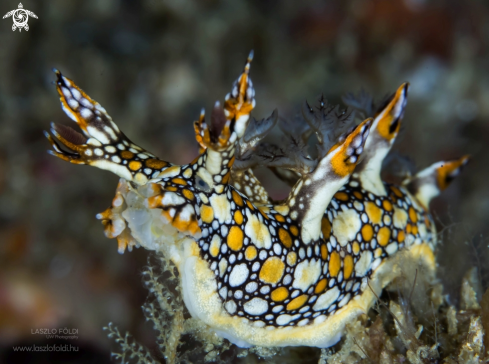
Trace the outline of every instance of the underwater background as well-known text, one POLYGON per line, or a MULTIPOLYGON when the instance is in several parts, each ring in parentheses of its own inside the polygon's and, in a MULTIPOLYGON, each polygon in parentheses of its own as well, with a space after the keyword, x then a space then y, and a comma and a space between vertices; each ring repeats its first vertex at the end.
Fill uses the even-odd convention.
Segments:
MULTIPOLYGON (((462 278, 471 267, 478 267, 479 295, 489 286, 489 32, 489 3, 485 1, 370 0, 330 1, 105 0, 35 0, 22 3, 39 18, 29 18, 29 31, 11 31, 12 18, 0 21, 0 362, 13 362, 12 346, 47 342, 45 335, 34 332, 41 328, 76 328, 78 338, 67 342, 80 348, 78 353, 67 354, 63 362, 107 363, 114 345, 101 328, 113 321, 123 332, 127 330, 150 349, 156 346, 151 324, 146 323, 141 308, 148 294, 141 283, 148 252, 138 249, 119 256, 115 240, 108 240, 95 214, 109 207, 119 178, 103 171, 66 164, 45 153, 49 146, 42 133, 52 121, 67 125, 72 123, 61 110, 51 68, 57 67, 103 106, 127 135, 136 143, 169 161, 182 164, 190 162, 198 153, 192 125, 203 106, 209 111, 215 101, 223 99, 250 49, 255 52, 251 75, 256 89, 257 108, 252 114, 261 119, 278 107, 280 117, 293 118, 304 98, 313 101, 322 92, 329 101, 340 103, 342 95, 364 88, 378 100, 395 90, 403 81, 412 83, 402 130, 393 150, 412 159, 402 164, 421 169, 435 162, 470 154, 473 158, 461 176, 431 206, 442 237, 438 251, 439 275, 449 302, 458 305, 462 278)), ((256 173, 275 199, 287 195, 288 187, 266 171, 256 173)), ((19 6, 15 1, 5 0, 0 5, 1 15, 19 6)), ((32 354, 28 362, 44 362, 43 356, 32 354)), ((319 351, 303 355, 317 362, 319 351)))

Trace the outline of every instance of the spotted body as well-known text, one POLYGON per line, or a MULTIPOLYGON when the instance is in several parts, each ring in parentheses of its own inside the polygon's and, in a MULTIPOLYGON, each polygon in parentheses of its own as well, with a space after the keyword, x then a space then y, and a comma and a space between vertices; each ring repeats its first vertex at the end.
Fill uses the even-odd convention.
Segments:
POLYGON ((396 277, 395 269, 400 259, 414 259, 434 273, 435 230, 427 206, 434 192, 446 186, 446 182, 458 172, 466 160, 437 165, 406 182, 405 186, 387 185, 380 180, 380 165, 397 134, 406 102, 407 85, 403 85, 382 110, 341 136, 332 147, 322 148, 315 167, 302 174, 285 201, 274 203, 250 170, 233 169, 238 143, 242 142, 239 153, 243 155, 255 145, 246 128, 257 135, 276 121, 276 115, 263 123, 250 122, 250 114, 255 105, 253 85, 249 77, 251 54, 243 71, 225 100, 223 108, 216 102, 208 125, 203 112, 193 127, 202 153, 189 165, 177 166, 162 160, 129 141, 102 107, 57 71, 57 86, 64 111, 78 123, 85 136, 65 127, 53 125, 52 132, 69 151, 64 150, 48 135, 56 156, 76 164, 87 164, 112 171, 121 177, 112 206, 97 217, 104 223, 107 237, 118 239, 120 252, 137 245, 161 252, 170 258, 179 269, 184 300, 192 316, 200 319, 221 336, 242 347, 254 345, 269 346, 304 345, 326 347, 338 342, 346 323, 369 309, 379 291, 396 277))

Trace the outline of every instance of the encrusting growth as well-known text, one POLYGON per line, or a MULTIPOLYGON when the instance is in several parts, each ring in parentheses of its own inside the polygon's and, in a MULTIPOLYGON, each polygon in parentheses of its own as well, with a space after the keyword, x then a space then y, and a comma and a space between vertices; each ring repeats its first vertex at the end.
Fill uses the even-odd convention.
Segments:
POLYGON ((458 161, 436 164, 399 186, 385 184, 380 177, 381 164, 398 134, 407 99, 408 84, 403 84, 381 108, 353 127, 354 110, 343 111, 321 100, 316 110, 305 102, 302 112, 306 121, 288 136, 294 145, 288 153, 274 154, 279 148, 259 143, 278 121, 277 110, 265 120, 249 119, 255 104, 255 92, 249 75, 252 52, 242 72, 222 104, 216 101, 208 125, 203 111, 193 126, 200 148, 200 155, 188 165, 175 165, 160 159, 131 142, 119 129, 104 109, 58 71, 56 83, 63 109, 82 129, 83 135, 68 127, 52 125, 51 132, 63 145, 46 133, 57 157, 75 164, 85 164, 108 170, 121 177, 112 206, 97 216, 104 223, 107 237, 118 239, 120 253, 137 245, 163 253, 179 270, 184 302, 193 317, 199 319, 220 336, 239 346, 332 346, 341 338, 345 325, 369 309, 381 290, 399 275, 399 259, 414 259, 433 275, 435 270, 434 250, 436 242, 435 228, 428 211, 429 200, 443 190, 467 162, 467 156, 458 161), (250 168, 258 164, 282 170, 281 175, 296 182, 285 201, 273 203, 250 168), (318 139, 318 158, 311 158, 305 150, 307 139, 313 131, 318 139))

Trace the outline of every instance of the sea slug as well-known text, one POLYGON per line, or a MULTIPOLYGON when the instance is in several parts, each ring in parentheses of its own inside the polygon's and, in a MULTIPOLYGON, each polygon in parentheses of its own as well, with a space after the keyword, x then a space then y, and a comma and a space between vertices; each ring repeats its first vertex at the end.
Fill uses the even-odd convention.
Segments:
POLYGON ((329 106, 322 100, 315 111, 307 102, 303 107, 304 125, 318 136, 318 158, 303 157, 302 168, 282 161, 283 172, 289 170, 295 183, 287 199, 273 203, 247 164, 261 139, 276 122, 277 113, 262 121, 251 119, 250 114, 255 106, 255 92, 249 74, 251 53, 242 72, 222 105, 216 102, 208 124, 203 113, 194 125, 197 141, 201 147, 201 154, 187 165, 176 165, 161 159, 131 142, 112 120, 104 108, 58 71, 56 85, 64 112, 80 126, 83 135, 66 126, 52 124, 51 132, 61 143, 65 149, 47 132, 46 136, 54 149, 51 154, 75 164, 86 164, 113 172, 121 178, 111 207, 97 216, 104 223, 107 237, 118 239, 120 253, 137 245, 165 254, 179 269, 184 301, 192 316, 201 320, 219 335, 239 346, 305 346, 328 347, 339 341, 346 324, 369 309, 382 289, 399 275, 398 263, 402 259, 412 259, 425 268, 428 275, 434 275, 436 232, 428 207, 430 200, 446 187, 468 161, 468 157, 435 164, 397 186, 382 182, 380 175, 381 166, 399 131, 407 100, 408 84, 403 84, 377 111, 328 145, 331 120, 340 123, 353 119, 351 113, 329 106))

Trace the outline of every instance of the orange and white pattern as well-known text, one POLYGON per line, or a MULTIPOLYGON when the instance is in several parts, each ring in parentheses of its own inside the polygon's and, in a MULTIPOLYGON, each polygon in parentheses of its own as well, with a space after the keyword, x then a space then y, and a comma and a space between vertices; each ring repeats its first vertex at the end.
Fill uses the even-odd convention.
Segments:
POLYGON ((242 72, 222 104, 216 102, 208 125, 203 111, 193 127, 202 153, 191 163, 181 166, 164 161, 131 142, 119 129, 104 109, 57 70, 57 86, 63 110, 82 128, 83 135, 67 127, 53 125, 51 131, 62 145, 46 133, 57 157, 75 164, 86 164, 111 171, 122 178, 111 207, 97 216, 104 223, 107 237, 118 239, 119 252, 139 246, 165 253, 179 269, 184 300, 192 316, 201 320, 219 335, 242 347, 302 345, 329 347, 340 339, 346 323, 369 309, 382 289, 397 276, 399 259, 418 259, 433 275, 435 267, 436 230, 427 205, 460 171, 467 159, 433 165, 399 186, 384 183, 380 178, 380 167, 398 133, 407 100, 408 85, 404 84, 374 117, 364 120, 340 138, 319 161, 312 171, 302 174, 285 201, 274 204, 251 170, 233 172, 237 144, 245 133, 255 102, 255 93, 250 76, 251 53, 242 72))

